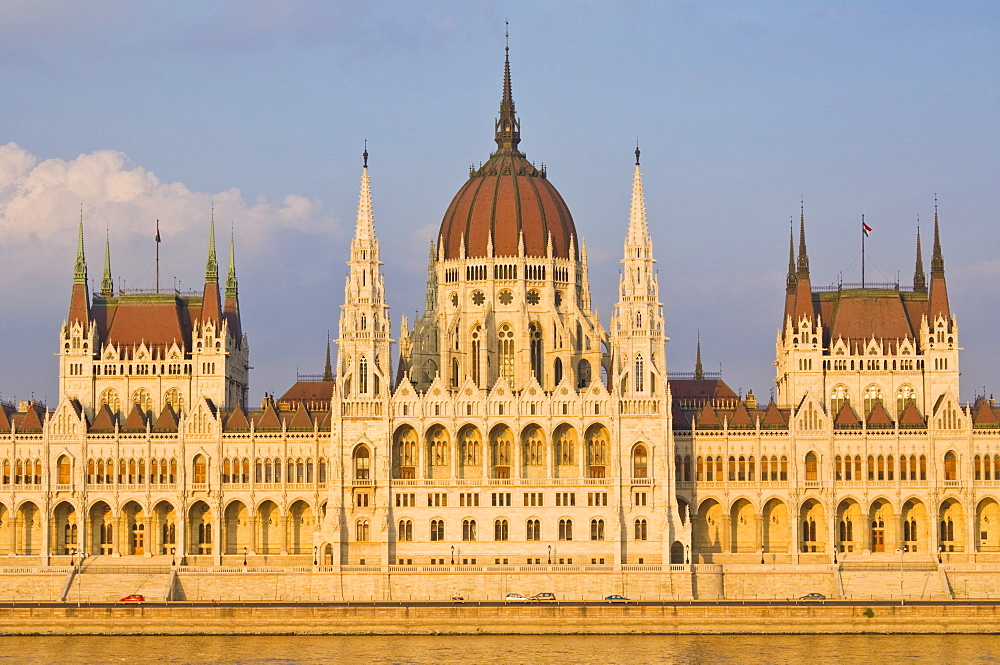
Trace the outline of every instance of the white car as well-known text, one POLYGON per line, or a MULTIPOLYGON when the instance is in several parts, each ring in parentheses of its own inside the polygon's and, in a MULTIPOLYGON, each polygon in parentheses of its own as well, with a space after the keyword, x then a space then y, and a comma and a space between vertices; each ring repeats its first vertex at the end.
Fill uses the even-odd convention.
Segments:
POLYGON ((518 593, 508 593, 505 598, 505 602, 510 603, 525 603, 532 602, 531 599, 524 596, 518 593))

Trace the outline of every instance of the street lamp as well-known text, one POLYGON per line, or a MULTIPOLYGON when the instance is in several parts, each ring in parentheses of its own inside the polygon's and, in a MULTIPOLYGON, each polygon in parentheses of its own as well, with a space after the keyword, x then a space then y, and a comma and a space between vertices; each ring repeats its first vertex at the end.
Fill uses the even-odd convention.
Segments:
POLYGON ((244 556, 243 565, 245 568, 248 564, 247 556, 248 552, 248 550, 247 546, 244 546, 244 556))
POLYGON ((176 547, 172 547, 171 549, 172 559, 172 567, 176 567, 176 547))
POLYGON ((454 558, 454 554, 455 548, 453 544, 450 549, 451 549, 451 560, 450 562, 453 566, 455 562, 454 558))
POLYGON ((938 555, 937 560, 940 565, 942 562, 944 549, 944 545, 942 543, 939 547, 938 555))
POLYGON ((313 549, 314 551, 313 562, 313 566, 317 566, 318 564, 318 546, 314 545, 313 549))
POLYGON ((552 547, 551 545, 548 545, 548 556, 547 563, 550 564, 552 563, 551 555, 552 547))

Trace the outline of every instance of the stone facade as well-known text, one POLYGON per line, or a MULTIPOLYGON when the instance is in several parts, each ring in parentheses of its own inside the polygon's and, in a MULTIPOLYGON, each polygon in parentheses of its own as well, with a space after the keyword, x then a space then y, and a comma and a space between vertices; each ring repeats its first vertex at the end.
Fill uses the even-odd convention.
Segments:
POLYGON ((667 374, 664 324, 637 151, 615 312, 605 330, 591 304, 586 247, 545 170, 532 166, 519 151, 520 123, 515 114, 507 64, 494 152, 457 195, 430 250, 425 311, 412 324, 402 318, 395 372, 366 152, 337 340, 337 358, 320 381, 300 381, 280 399, 266 397, 259 411, 246 411, 250 346, 241 328, 233 246, 223 299, 220 295, 213 225, 203 294, 114 292, 108 251, 100 294, 89 296, 82 224, 69 316, 59 337, 60 401, 52 412, 32 402, 0 408, 0 556, 158 557, 217 566, 242 561, 375 569, 445 567, 456 573, 523 565, 610 573, 628 566, 711 564, 828 565, 846 560, 927 562, 1000 560, 1000 416, 990 400, 959 404, 958 322, 949 310, 937 216, 929 289, 924 276, 919 241, 913 287, 863 284, 812 289, 802 214, 797 255, 790 241, 785 316, 776 342, 777 399, 764 408, 701 370, 700 356, 693 375, 667 374))

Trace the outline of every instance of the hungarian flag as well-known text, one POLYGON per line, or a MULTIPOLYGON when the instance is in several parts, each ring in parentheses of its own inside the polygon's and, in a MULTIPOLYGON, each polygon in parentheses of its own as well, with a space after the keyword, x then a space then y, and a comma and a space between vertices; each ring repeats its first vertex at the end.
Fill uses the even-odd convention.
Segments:
POLYGON ((873 229, 864 222, 862 223, 863 229, 863 233, 865 237, 869 236, 873 229))
POLYGON ((158 227, 158 221, 157 219, 156 228, 156 233, 155 240, 156 244, 161 242, 161 238, 160 233, 158 227))

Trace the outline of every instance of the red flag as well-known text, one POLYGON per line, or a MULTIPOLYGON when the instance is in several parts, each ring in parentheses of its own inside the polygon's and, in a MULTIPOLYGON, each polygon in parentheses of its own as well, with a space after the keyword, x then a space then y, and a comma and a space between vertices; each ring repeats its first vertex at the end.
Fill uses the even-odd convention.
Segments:
POLYGON ((155 240, 156 244, 161 242, 161 238, 158 226, 158 221, 157 219, 156 226, 156 233, 155 240))

